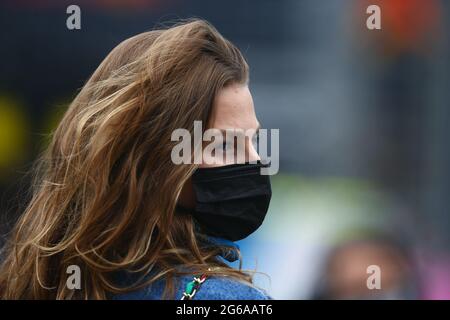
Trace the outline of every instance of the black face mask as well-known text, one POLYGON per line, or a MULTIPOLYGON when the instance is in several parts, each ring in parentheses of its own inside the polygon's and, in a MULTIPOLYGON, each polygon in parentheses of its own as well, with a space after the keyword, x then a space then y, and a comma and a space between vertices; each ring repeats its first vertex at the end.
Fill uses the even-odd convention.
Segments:
POLYGON ((258 229, 265 217, 268 209, 271 197, 271 188, 269 175, 261 175, 260 169, 264 166, 260 163, 252 164, 238 164, 209 168, 198 168, 192 176, 193 188, 197 199, 195 210, 191 213, 197 221, 202 232, 208 235, 225 238, 232 241, 236 241, 245 238, 258 229))

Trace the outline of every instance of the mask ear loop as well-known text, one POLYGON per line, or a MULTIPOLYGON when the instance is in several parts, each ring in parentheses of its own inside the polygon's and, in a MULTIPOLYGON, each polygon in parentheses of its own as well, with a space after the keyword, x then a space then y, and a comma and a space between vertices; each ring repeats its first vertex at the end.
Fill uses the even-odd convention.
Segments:
POLYGON ((177 203, 175 211, 178 212, 183 213, 181 214, 191 215, 194 223, 194 231, 196 235, 202 234, 202 231, 194 216, 193 217, 193 213, 195 210, 194 208, 190 209, 178 204, 177 203))
POLYGON ((195 210, 194 209, 190 209, 183 206, 179 204, 177 204, 176 207, 176 211, 179 212, 183 213, 184 214, 193 214, 191 213, 195 210))

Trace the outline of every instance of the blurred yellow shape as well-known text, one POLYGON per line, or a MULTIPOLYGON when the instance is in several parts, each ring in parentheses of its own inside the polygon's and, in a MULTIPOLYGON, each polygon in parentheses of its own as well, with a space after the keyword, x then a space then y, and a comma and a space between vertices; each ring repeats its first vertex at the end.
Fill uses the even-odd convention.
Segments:
POLYGON ((0 94, 0 180, 11 173, 12 168, 24 160, 27 153, 29 122, 23 108, 19 101, 8 95, 0 94))

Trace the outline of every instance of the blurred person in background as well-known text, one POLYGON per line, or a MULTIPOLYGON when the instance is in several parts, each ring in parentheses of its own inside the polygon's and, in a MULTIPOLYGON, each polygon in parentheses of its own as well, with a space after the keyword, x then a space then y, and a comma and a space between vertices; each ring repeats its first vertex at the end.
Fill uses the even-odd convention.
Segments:
POLYGON ((326 257, 312 299, 420 299, 419 280, 414 260, 410 248, 399 241, 384 234, 373 234, 366 232, 362 236, 343 241, 332 249, 326 257), (368 288, 367 280, 371 274, 367 271, 369 266, 379 266, 380 274, 380 288, 368 288))

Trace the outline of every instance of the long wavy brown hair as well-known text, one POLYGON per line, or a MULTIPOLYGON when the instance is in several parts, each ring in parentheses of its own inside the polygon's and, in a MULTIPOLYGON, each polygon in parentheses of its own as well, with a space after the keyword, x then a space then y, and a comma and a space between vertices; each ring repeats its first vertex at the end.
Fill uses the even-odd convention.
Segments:
POLYGON ((4 299, 106 299, 117 293, 138 289, 160 279, 166 279, 165 297, 173 296, 176 278, 182 270, 195 270, 202 273, 231 276, 251 282, 251 275, 240 268, 232 269, 217 258, 220 248, 201 246, 191 215, 176 213, 176 205, 183 186, 195 170, 197 165, 174 165, 170 159, 172 147, 171 134, 174 129, 185 128, 193 134, 193 122, 199 120, 208 123, 214 99, 219 90, 232 83, 246 83, 248 79, 248 66, 240 51, 206 22, 199 19, 179 23, 169 28, 142 33, 122 42, 106 57, 72 102, 51 138, 51 143, 38 162, 31 200, 12 231, 2 251, 2 263, 0 269, 0 297, 4 299), (67 268, 70 264, 79 266, 82 276, 81 290, 67 289, 67 268), (131 284, 119 285, 116 280, 117 274, 126 271, 140 276, 131 284))

